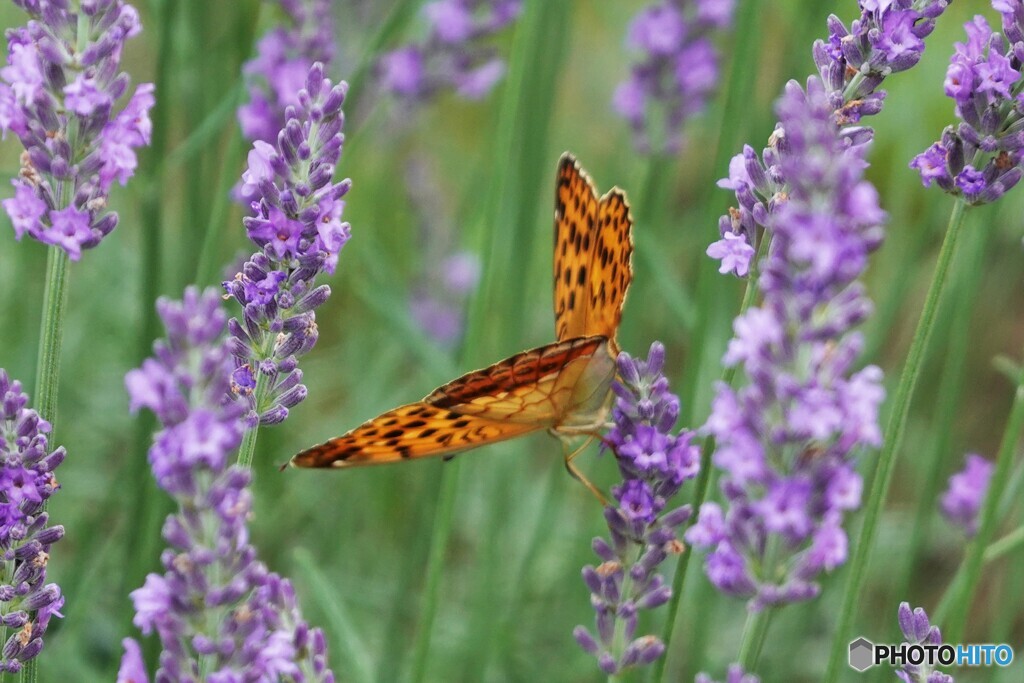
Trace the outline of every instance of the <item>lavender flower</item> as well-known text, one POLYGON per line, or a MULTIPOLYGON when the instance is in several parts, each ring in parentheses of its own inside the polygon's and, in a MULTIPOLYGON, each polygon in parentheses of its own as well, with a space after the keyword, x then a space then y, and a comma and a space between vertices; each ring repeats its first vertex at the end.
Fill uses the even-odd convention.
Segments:
POLYGON ((153 84, 140 84, 120 112, 115 112, 115 103, 128 90, 129 76, 119 70, 124 42, 142 31, 136 9, 121 0, 98 0, 80 5, 53 0, 13 0, 32 17, 26 26, 8 30, 8 65, 0 70, 0 131, 15 133, 25 148, 18 177, 12 181, 15 196, 2 201, 13 225, 17 240, 27 236, 62 249, 74 260, 80 259, 82 250, 94 247, 117 226, 118 214, 106 211, 107 197, 115 180, 124 185, 133 174, 137 164, 134 148, 149 144, 151 127, 147 111, 154 105, 153 84))
MULTIPOLYGON (((132 411, 145 407, 155 412, 163 427, 156 435, 148 457, 158 484, 178 502, 178 512, 168 516, 162 532, 170 547, 162 554, 163 574, 149 574, 143 587, 131 592, 136 612, 134 623, 147 635, 155 631, 161 642, 160 666, 154 681, 226 681, 257 680, 334 681, 333 675, 326 667, 326 645, 322 633, 302 621, 291 584, 262 565, 249 541, 247 522, 252 513, 249 470, 227 462, 241 440, 243 407, 229 392, 234 361, 225 334, 225 318, 216 291, 189 288, 181 302, 160 299, 158 309, 167 331, 167 339, 154 345, 154 356, 125 377, 132 411)), ((142 667, 136 643, 128 640, 121 673, 138 683, 142 667)))
POLYGON ((972 537, 978 532, 978 515, 986 494, 994 467, 992 463, 978 454, 971 453, 966 456, 964 469, 950 477, 949 486, 940 501, 940 512, 952 524, 961 528, 968 537, 972 537))
POLYGON ((1024 54, 1024 2, 1020 0, 993 0, 992 5, 1002 16, 1003 35, 993 32, 985 18, 979 15, 965 25, 968 41, 956 44, 944 85, 945 93, 954 100, 956 116, 961 120, 958 126, 948 126, 943 132, 941 139, 911 161, 910 167, 918 169, 923 184, 927 187, 934 183, 947 192, 961 197, 970 204, 981 204, 995 201, 1020 181, 1024 153, 1024 86, 1021 77, 1024 54))
POLYGON ((677 152, 682 143, 681 128, 686 120, 701 112, 718 82, 718 54, 711 40, 715 33, 727 31, 731 22, 734 5, 734 0, 661 0, 640 12, 630 24, 627 36, 628 46, 643 54, 643 59, 632 67, 629 78, 618 85, 613 98, 613 107, 632 127, 638 149, 646 152, 655 149, 670 153, 677 152))
POLYGON ((830 96, 820 79, 810 78, 805 92, 795 81, 788 84, 776 107, 780 120, 773 151, 788 185, 788 197, 764 217, 774 241, 759 278, 765 301, 736 319, 724 363, 743 366, 748 383, 736 391, 721 383, 705 429, 717 438, 713 463, 725 473, 721 481, 727 509, 707 502, 686 537, 692 545, 710 549, 704 568, 711 582, 724 593, 750 599, 752 609, 812 598, 820 591, 817 576, 844 563, 847 555, 847 538, 842 526, 844 514, 860 505, 862 482, 851 461, 858 447, 881 444, 877 410, 884 396, 879 368, 870 366, 854 373, 854 364, 864 342, 854 328, 871 310, 858 279, 867 264, 867 255, 880 245, 883 216, 874 188, 863 179, 865 145, 857 143, 857 135, 837 126, 830 96))
POLYGON ((248 424, 273 424, 283 421, 291 408, 307 396, 296 359, 311 349, 318 338, 314 310, 328 299, 331 290, 325 285, 315 286, 315 278, 322 272, 334 273, 339 252, 350 237, 349 224, 340 220, 350 181, 332 182, 342 148, 343 104, 348 85, 342 82, 334 87, 324 76, 322 64, 317 63, 309 70, 304 89, 297 96, 300 106, 286 108, 287 123, 278 135, 276 146, 257 140, 248 158, 249 166, 242 178, 244 194, 256 196, 251 205, 252 215, 244 220, 249 237, 259 248, 233 280, 223 283, 227 293, 243 307, 243 320, 233 319, 228 323, 237 366, 232 379, 232 390, 249 402, 248 424))
POLYGON ((425 5, 423 11, 429 26, 429 36, 424 42, 405 46, 383 55, 378 64, 379 78, 384 89, 406 100, 424 100, 443 90, 452 89, 461 97, 472 100, 483 98, 504 75, 506 65, 493 49, 483 45, 482 41, 514 22, 521 12, 522 0, 436 0, 425 5))
POLYGON ((336 52, 331 4, 330 0, 278 0, 286 15, 288 26, 278 26, 264 35, 257 44, 257 56, 243 66, 250 99, 238 109, 238 119, 244 136, 250 140, 261 140, 269 144, 274 144, 278 133, 286 123, 285 111, 288 106, 300 107, 297 94, 304 86, 310 64, 321 61, 328 69, 336 52))
POLYGON ((25 662, 37 656, 43 648, 43 639, 52 616, 62 617, 59 611, 64 602, 59 586, 45 583, 50 547, 64 536, 64 526, 48 526, 49 518, 43 507, 59 486, 53 473, 65 458, 65 450, 61 446, 49 453, 47 435, 52 428, 36 411, 26 407, 28 398, 18 381, 11 381, 5 370, 0 369, 0 459, 2 466, 0 493, 0 542, 3 583, 0 587, 0 616, 6 631, 13 632, 3 645, 0 661, 0 673, 19 672, 25 662))
POLYGON ((699 449, 693 442, 693 432, 671 433, 679 414, 679 399, 669 391, 667 378, 663 377, 664 347, 655 341, 646 360, 634 359, 624 352, 618 356, 618 369, 623 381, 612 384, 617 398, 612 412, 614 424, 605 441, 614 451, 624 483, 612 489, 616 504, 604 508, 612 543, 595 537, 592 547, 603 563, 583 568, 583 579, 592 593, 591 601, 596 613, 596 636, 583 626, 577 626, 573 633, 579 644, 598 659, 598 665, 606 674, 613 675, 631 667, 650 664, 664 653, 664 644, 654 635, 635 637, 638 610, 655 608, 670 600, 671 590, 657 570, 668 556, 684 551, 675 531, 691 516, 688 504, 665 513, 665 507, 686 480, 693 478, 699 469, 699 449))
MULTIPOLYGON (((745 673, 739 664, 733 664, 728 667, 726 679, 722 683, 760 683, 760 679, 755 675, 745 673)), ((716 683, 707 673, 699 673, 695 679, 695 683, 716 683)))
MULTIPOLYGON (((948 6, 948 0, 859 0, 862 15, 847 28, 834 14, 828 18, 829 38, 814 42, 813 55, 836 123, 844 127, 844 135, 851 145, 864 145, 874 137, 872 128, 857 125, 862 117, 876 114, 881 110, 885 94, 879 87, 888 75, 911 68, 919 61, 924 49, 923 39, 934 29, 935 20, 948 6)), ((709 246, 708 255, 723 261, 721 270, 742 276, 747 272, 764 230, 770 230, 771 215, 785 200, 790 190, 785 168, 792 165, 781 157, 787 153, 785 142, 778 139, 783 132, 778 126, 761 157, 749 146, 731 160, 728 178, 719 181, 718 186, 735 192, 738 205, 719 220, 720 240, 709 246), (741 251, 734 237, 739 235, 751 247, 741 251)))
MULTIPOLYGON (((903 644, 923 644, 938 645, 942 644, 941 634, 937 626, 930 625, 928 617, 923 608, 915 608, 912 612, 908 602, 901 602, 898 611, 898 619, 901 630, 907 641, 903 644)), ((898 678, 906 683, 954 683, 954 678, 947 674, 931 669, 928 664, 917 665, 905 664, 900 671, 896 671, 898 678)))

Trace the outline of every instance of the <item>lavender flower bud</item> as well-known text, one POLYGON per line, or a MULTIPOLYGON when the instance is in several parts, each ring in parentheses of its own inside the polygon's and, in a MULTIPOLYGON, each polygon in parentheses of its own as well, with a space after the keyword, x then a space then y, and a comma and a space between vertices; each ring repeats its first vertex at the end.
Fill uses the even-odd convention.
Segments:
MULTIPOLYGON (((902 632, 907 641, 904 645, 917 644, 942 645, 941 634, 938 627, 930 624, 928 617, 923 608, 911 609, 908 602, 902 602, 898 609, 898 621, 902 632)), ((897 674, 901 680, 911 683, 954 683, 952 676, 933 669, 927 664, 915 665, 906 663, 897 674)))
POLYGON ((64 460, 63 446, 48 454, 48 433, 52 427, 28 406, 28 396, 23 392, 20 382, 11 380, 5 370, 0 369, 0 462, 2 466, 3 490, 8 492, 0 506, 4 520, 0 528, 0 556, 4 565, 3 570, 10 584, 0 587, 3 622, 7 628, 20 629, 31 636, 31 641, 21 642, 22 633, 15 634, 5 645, 0 662, 0 671, 17 671, 26 662, 39 654, 50 618, 59 614, 64 600, 58 585, 45 583, 51 545, 64 538, 63 526, 48 526, 50 516, 42 511, 44 503, 58 488, 51 472, 64 460))

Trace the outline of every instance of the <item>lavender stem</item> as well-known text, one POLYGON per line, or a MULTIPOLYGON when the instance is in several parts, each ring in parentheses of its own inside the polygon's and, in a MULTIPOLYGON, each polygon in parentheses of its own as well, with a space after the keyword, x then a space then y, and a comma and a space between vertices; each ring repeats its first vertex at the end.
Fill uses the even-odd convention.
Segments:
POLYGON ((994 534, 999 517, 999 504, 1010 478, 1011 469, 1015 456, 1017 443, 1024 428, 1024 368, 1019 376, 1011 412, 1002 439, 996 462, 996 468, 992 475, 982 509, 978 532, 968 546, 966 556, 961 569, 964 577, 959 590, 953 595, 952 604, 948 619, 942 623, 948 624, 946 636, 949 643, 961 642, 969 611, 981 574, 986 547, 994 534))
POLYGON ((63 331, 67 294, 69 255, 62 249, 54 247, 50 249, 47 258, 46 280, 37 367, 37 375, 35 391, 37 410, 45 419, 53 424, 57 422, 57 400, 63 331))
POLYGON ((1010 552, 1020 547, 1024 546, 1024 526, 1021 526, 990 544, 985 550, 983 554, 983 563, 987 564, 1000 558, 1010 552))
MULTIPOLYGON (((247 469, 251 468, 260 424, 258 422, 247 429, 244 433, 236 461, 238 465, 247 469)), ((263 372, 257 376, 254 392, 255 399, 254 404, 258 415, 262 410, 262 405, 267 393, 269 378, 263 372)))
POLYGON ((883 446, 878 458, 872 480, 873 484, 866 503, 863 527, 856 545, 833 639, 825 682, 834 683, 845 664, 848 641, 855 610, 862 595, 862 589, 867 576, 867 567, 883 506, 894 469, 895 461, 906 424, 913 392, 922 367, 929 340, 934 327, 935 318, 965 214, 966 202, 958 199, 954 204, 933 277, 896 392, 883 446))
POLYGON ((778 611, 778 607, 767 606, 759 610, 748 612, 739 650, 738 662, 745 671, 752 671, 756 669, 758 660, 773 616, 778 611))

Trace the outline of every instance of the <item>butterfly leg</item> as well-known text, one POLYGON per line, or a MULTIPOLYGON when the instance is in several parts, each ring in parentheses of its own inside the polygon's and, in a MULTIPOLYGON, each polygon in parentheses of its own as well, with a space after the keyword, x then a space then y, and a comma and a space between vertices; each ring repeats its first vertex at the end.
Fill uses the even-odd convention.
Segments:
POLYGON ((594 440, 592 435, 578 447, 570 453, 567 439, 561 439, 563 446, 564 458, 564 462, 566 469, 570 475, 585 486, 596 498, 603 507, 608 504, 606 499, 600 491, 576 466, 572 461, 594 440))

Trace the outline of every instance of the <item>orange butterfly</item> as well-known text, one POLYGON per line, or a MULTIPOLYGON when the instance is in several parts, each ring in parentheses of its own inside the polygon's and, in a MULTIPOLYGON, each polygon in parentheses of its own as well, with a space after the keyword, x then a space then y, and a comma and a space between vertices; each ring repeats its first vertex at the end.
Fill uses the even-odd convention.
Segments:
MULTIPOLYGON (((603 426, 619 348, 616 339, 623 303, 632 278, 632 220, 625 194, 615 187, 599 199, 591 180, 570 153, 563 154, 558 166, 555 210, 554 295, 557 342, 519 353, 484 369, 473 371, 440 387, 420 401, 396 408, 368 421, 345 434, 295 455, 290 464, 301 467, 343 467, 382 464, 432 456, 449 456, 468 449, 544 429, 563 439, 593 432, 603 426)), ((601 497, 597 491, 571 464, 572 455, 566 455, 566 468, 601 497)))

